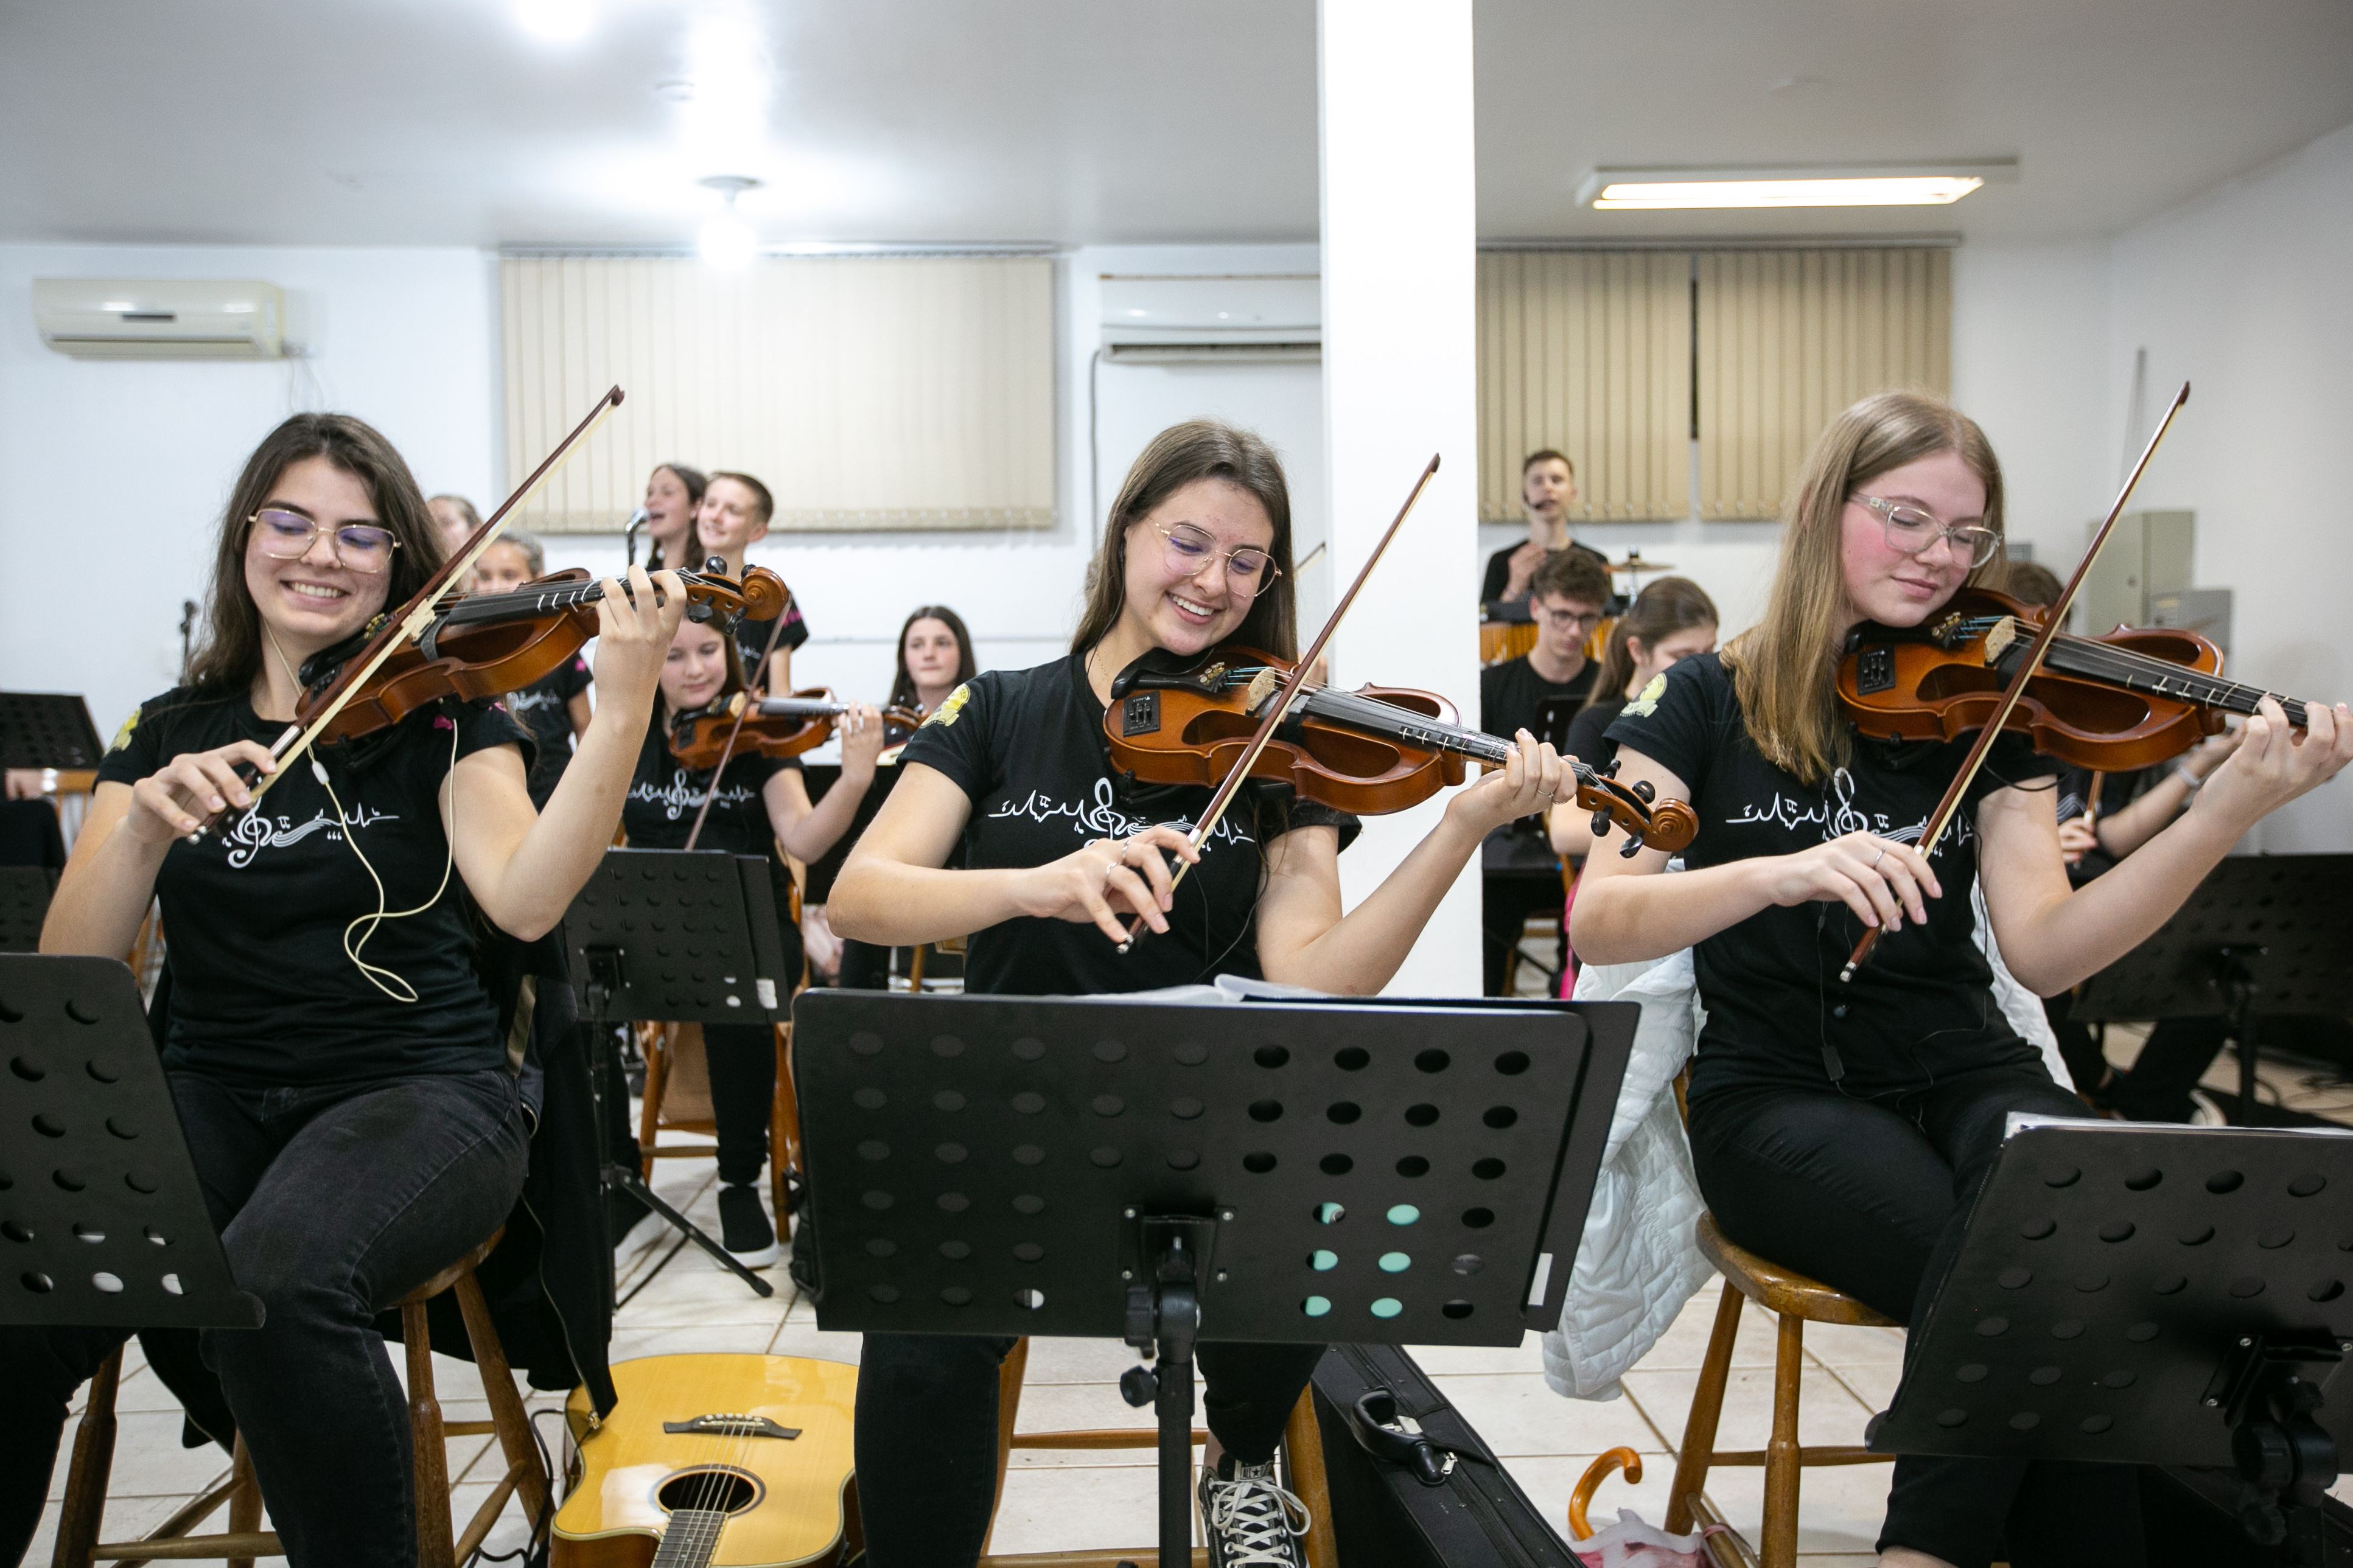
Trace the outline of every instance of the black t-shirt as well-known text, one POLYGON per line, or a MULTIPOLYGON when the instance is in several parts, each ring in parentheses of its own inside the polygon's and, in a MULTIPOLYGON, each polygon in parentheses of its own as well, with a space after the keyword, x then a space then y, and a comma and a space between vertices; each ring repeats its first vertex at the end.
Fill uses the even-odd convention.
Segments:
POLYGON ((1617 744, 1607 737, 1607 730, 1627 705, 1627 700, 1621 697, 1590 700, 1579 710, 1571 722, 1561 751, 1591 767, 1605 767, 1617 753, 1617 744))
POLYGON ((575 655, 543 679, 500 700, 504 707, 531 731, 538 746, 526 783, 534 806, 543 809, 562 776, 573 752, 574 731, 568 705, 572 698, 586 691, 594 681, 585 660, 575 655))
MULTIPOLYGON (((771 630, 776 626, 777 617, 756 621, 748 617, 739 620, 734 633, 748 678, 755 681, 762 678, 759 664, 768 647, 771 630)), ((774 651, 788 652, 805 644, 811 636, 797 598, 789 596, 781 616, 783 626, 777 634, 774 651)))
MULTIPOLYGON (((2056 807, 2060 823, 2082 817, 2091 804, 2096 787, 2097 811, 2095 821, 2105 818, 2129 805, 2171 773, 2171 763, 2135 771, 2097 774, 2071 765, 2059 773, 2056 807)), ((2096 845, 2067 869, 2072 885, 2080 886, 2115 868, 2119 858, 2096 845)))
POLYGON ((1540 703, 1550 699, 1567 699, 1580 704, 1590 695, 1598 670, 1597 663, 1588 658, 1576 675, 1565 682, 1550 682, 1535 670, 1525 655, 1484 668, 1481 673, 1480 729, 1492 735, 1511 741, 1523 727, 1539 735, 1540 703))
MULTIPOLYGON (((1037 867, 1064 857, 1097 838, 1129 837, 1158 823, 1187 830, 1212 796, 1208 788, 1132 784, 1113 774, 1103 727, 1104 711, 1086 679, 1082 656, 1075 654, 1029 670, 985 672, 951 693, 905 747, 901 766, 920 763, 943 773, 972 800, 972 810, 962 840, 965 867, 975 869, 1037 867)), ((1203 847, 1200 861, 1178 885, 1168 935, 1150 931, 1125 955, 1093 924, 1019 916, 970 936, 965 989, 996 994, 1075 994, 1131 992, 1207 981, 1219 973, 1260 977, 1254 916, 1264 879, 1265 843, 1293 829, 1328 825, 1339 828, 1343 847, 1356 836, 1356 817, 1293 796, 1288 786, 1253 779, 1203 847)))
MULTIPOLYGON (((332 784, 332 797, 304 758, 285 770, 252 814, 237 814, 201 843, 174 842, 156 878, 173 975, 164 1063, 243 1087, 315 1086, 506 1067, 495 1007, 472 965, 473 942, 454 868, 437 900, 449 853, 438 798, 455 757, 530 740, 512 716, 491 703, 439 703, 411 715, 391 733, 312 752, 332 784), (384 909, 401 912, 433 900, 422 912, 350 931, 362 960, 399 978, 384 984, 414 991, 415 1002, 396 1001, 361 973, 345 952, 346 928, 379 908, 376 878, 382 879, 384 909)), ((119 734, 98 771, 100 781, 135 784, 182 753, 210 751, 244 738, 269 746, 286 726, 257 718, 244 696, 199 700, 184 688, 146 703, 119 734)))
MULTIPOLYGON (((859 838, 872 822, 902 773, 896 763, 877 768, 872 781, 858 805, 849 823, 835 844, 823 855, 808 865, 805 899, 809 906, 827 903, 832 886, 859 838)), ((812 798, 822 798, 813 788, 812 798)), ((830 787, 841 787, 838 781, 830 787)))
MULTIPOLYGON (((1526 542, 1521 541, 1506 546, 1492 554, 1487 563, 1481 595, 1482 604, 1502 603, 1510 574, 1510 559, 1526 542)), ((1606 566, 1607 555, 1592 547, 1572 539, 1565 548, 1583 552, 1606 566)), ((1519 597, 1523 603, 1528 596, 1524 592, 1519 597)))
MULTIPOLYGON (((1691 1099, 1748 1086, 1823 1089, 1831 1081, 1825 1049, 1832 1047, 1843 1068, 1842 1091, 1860 1098, 1917 1089, 1950 1073, 2000 1063, 2036 1064, 2040 1054, 2012 1031, 1990 993, 1990 971, 1975 941, 1976 805, 2007 783, 2051 777, 2056 770, 2015 737, 2000 740, 1931 859, 1945 893, 1927 902, 1929 920, 1883 938, 1850 984, 1837 976, 1865 928, 1841 902, 1768 908, 1695 944, 1699 995, 1709 1015, 1692 1070, 1691 1099)), ((1763 759, 1747 733, 1730 677, 1714 653, 1682 659, 1622 710, 1607 738, 1653 759, 1685 781, 1701 827, 1682 858, 1694 870, 1756 857, 1790 854, 1857 830, 1915 844, 1971 743, 1854 740, 1852 763, 1812 788, 1763 759)))
POLYGON ((689 768, 668 750, 666 721, 658 710, 647 734, 622 811, 622 825, 632 847, 683 848, 707 792, 712 794, 711 807, 695 847, 776 858, 775 835, 764 799, 765 787, 778 772, 800 768, 799 758, 776 759, 754 753, 732 756, 713 789, 712 769, 689 768))

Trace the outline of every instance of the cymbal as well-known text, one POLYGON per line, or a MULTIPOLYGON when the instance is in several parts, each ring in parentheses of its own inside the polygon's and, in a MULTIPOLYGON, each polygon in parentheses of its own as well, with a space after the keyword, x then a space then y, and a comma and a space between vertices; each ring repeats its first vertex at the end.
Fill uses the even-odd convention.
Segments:
POLYGON ((1612 572, 1654 573, 1676 571, 1673 563, 1649 560, 1641 556, 1639 551, 1630 551, 1625 560, 1607 563, 1607 569, 1612 572))

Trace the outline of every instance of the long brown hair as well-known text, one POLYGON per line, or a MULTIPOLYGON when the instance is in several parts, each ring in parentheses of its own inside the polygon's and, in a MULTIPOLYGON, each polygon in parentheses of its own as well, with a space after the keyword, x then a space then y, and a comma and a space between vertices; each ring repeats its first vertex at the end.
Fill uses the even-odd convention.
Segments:
POLYGON ((659 473, 666 469, 678 479, 689 494, 690 502, 686 537, 690 559, 677 563, 666 563, 662 558, 659 542, 650 544, 647 567, 649 573, 672 566, 678 569, 699 570, 706 558, 702 549, 696 515, 708 483, 707 477, 700 470, 680 462, 663 462, 656 465, 651 473, 659 473))
POLYGON ((1647 648, 1653 648, 1660 640, 1694 626, 1720 625, 1720 617, 1713 600, 1694 581, 1677 576, 1660 577, 1641 589, 1626 613, 1616 618, 1592 689, 1598 700, 1611 700, 1624 695, 1636 664, 1627 640, 1630 637, 1641 638, 1647 648))
POLYGON ((362 481, 379 523, 399 542, 385 571, 387 612, 409 600, 442 563, 445 550, 425 497, 406 461, 380 431, 350 415, 307 413, 291 416, 265 437, 245 464, 222 519, 212 570, 203 641, 191 658, 186 683, 206 697, 230 695, 248 689, 261 668, 262 639, 259 615, 245 579, 245 550, 251 516, 263 505, 289 466, 319 456, 362 481))
POLYGON ((970 636, 965 623, 954 610, 941 605, 916 607, 907 617, 898 637, 897 671, 885 706, 914 707, 918 700, 916 683, 908 669, 906 659, 906 641, 916 622, 926 619, 938 620, 949 629, 959 648, 955 685, 969 681, 977 671, 970 636))
POLYGON ((1155 437, 1132 466, 1110 510, 1099 552, 1088 570, 1086 605, 1071 646, 1075 653, 1092 648, 1110 632, 1124 609, 1127 537, 1133 527, 1176 491, 1201 479, 1220 479, 1252 494, 1266 510, 1273 529, 1269 552, 1279 572, 1273 584, 1258 594, 1231 639, 1287 659, 1296 656, 1297 636, 1292 567, 1292 521, 1286 483, 1280 460, 1271 446, 1255 434, 1215 420, 1200 419, 1172 426, 1155 437))
MULTIPOLYGON (((1810 786, 1851 760, 1851 735, 1836 712, 1833 689, 1844 588, 1841 518, 1854 489, 1888 471, 1938 453, 1952 452, 1981 480, 1986 497, 1982 525, 2000 535, 2003 529, 2003 486, 1998 460, 1980 426, 1944 401, 1916 393, 1889 392, 1863 399, 1833 418, 1816 443, 1796 482, 1767 607, 1762 621, 1725 645, 1722 661, 1731 673, 1747 731, 1761 754, 1810 786)), ((1999 580, 2004 561, 1999 550, 1989 563, 1972 572, 1968 581, 1999 580)))

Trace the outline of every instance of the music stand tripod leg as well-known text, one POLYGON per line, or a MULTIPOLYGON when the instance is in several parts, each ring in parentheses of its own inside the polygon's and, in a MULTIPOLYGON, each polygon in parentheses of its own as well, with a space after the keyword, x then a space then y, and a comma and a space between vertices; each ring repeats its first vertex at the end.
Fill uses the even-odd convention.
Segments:
POLYGON ((1199 1319, 1198 1261, 1205 1257, 1216 1221, 1190 1216, 1152 1217, 1142 1219, 1143 1243, 1138 1257, 1154 1260, 1151 1282, 1129 1284, 1127 1342, 1139 1348, 1155 1347, 1155 1370, 1134 1369, 1122 1380, 1123 1395, 1137 1405, 1151 1398, 1157 1416, 1158 1559, 1160 1568, 1191 1568, 1193 1509, 1191 1477, 1193 1416, 1195 1413, 1194 1359, 1199 1319))

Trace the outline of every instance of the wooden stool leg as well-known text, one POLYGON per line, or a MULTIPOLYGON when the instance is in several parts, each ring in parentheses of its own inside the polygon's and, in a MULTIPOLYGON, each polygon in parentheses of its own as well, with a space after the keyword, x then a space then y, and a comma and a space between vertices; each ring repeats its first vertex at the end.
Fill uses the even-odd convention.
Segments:
POLYGON ((550 1479, 543 1470, 523 1404, 516 1390, 513 1376, 474 1271, 470 1268, 462 1272, 453 1287, 467 1328, 500 1447, 511 1470, 521 1468, 515 1493, 522 1503, 526 1521, 534 1524, 546 1515, 551 1505, 550 1479))
POLYGON ((1711 1467, 1725 1388, 1744 1300, 1737 1287, 1725 1283, 1709 1344, 1686 1423, 1664 1527, 1670 1533, 1687 1533, 1693 1527, 1693 1514, 1687 1498, 1704 1489, 1711 1467))
POLYGON ((640 1039, 647 1069, 642 1099, 638 1140, 641 1151, 641 1178, 650 1183, 653 1173, 659 1121, 677 1027, 676 1024, 666 1024, 650 1030, 640 1039))
POLYGON ((1780 1314, 1776 1356, 1772 1430, 1767 1451, 1761 1552, 1763 1568, 1794 1568, 1800 1487, 1800 1458, 1799 1430, 1803 1321, 1791 1314, 1780 1314))
POLYGON ((1313 1384, 1302 1394, 1287 1422, 1283 1442, 1289 1462, 1290 1489, 1299 1497, 1311 1514, 1311 1523, 1303 1542, 1307 1568, 1338 1568, 1335 1533, 1320 1426, 1314 1412, 1313 1384))
POLYGON ((427 1318, 424 1303, 405 1304, 401 1310, 406 1354, 413 1448, 414 1501, 419 1568, 454 1568, 454 1543, 449 1506, 446 1435, 434 1385, 427 1318))
POLYGON ((115 1410, 123 1352, 119 1346, 102 1361, 90 1381, 85 1409, 74 1439, 52 1560, 57 1568, 88 1568, 92 1549, 99 1543, 117 1430, 115 1410))
POLYGON ((990 1534, 1001 1500, 1030 1348, 1028 1337, 1018 1339, 1000 1365, 997 1477, 990 1511, 990 1534))
MULTIPOLYGON (((231 1491, 228 1501, 228 1530, 232 1534, 259 1531, 263 1514, 263 1500, 241 1430, 234 1438, 231 1491)), ((255 1568, 255 1558, 228 1558, 226 1568, 255 1568)))
POLYGON ((788 1173, 799 1170, 800 1159, 797 1101, 791 1068, 791 1024, 775 1026, 776 1047, 776 1089, 772 1106, 770 1152, 772 1202, 779 1238, 788 1237, 788 1173))

